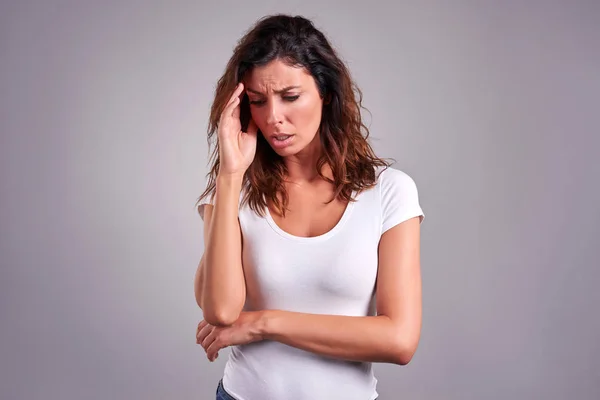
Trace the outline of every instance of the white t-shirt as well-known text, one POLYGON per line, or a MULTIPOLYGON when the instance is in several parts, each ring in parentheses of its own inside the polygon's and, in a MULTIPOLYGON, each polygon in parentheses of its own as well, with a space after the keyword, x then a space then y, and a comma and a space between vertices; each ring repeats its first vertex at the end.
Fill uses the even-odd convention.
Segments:
MULTIPOLYGON (((239 219, 243 237, 243 262, 246 279, 247 295, 244 311, 274 309, 317 314, 356 316, 375 316, 375 285, 378 263, 378 245, 381 235, 390 228, 413 217, 424 216, 420 204, 416 185, 411 177, 398 169, 388 168, 380 174, 375 187, 359 194, 356 202, 350 202, 337 225, 327 233, 316 237, 298 237, 281 230, 267 211, 266 217, 260 217, 247 206, 240 207, 239 219)), ((239 400, 328 400, 333 399, 356 400, 374 400, 378 395, 376 388, 377 380, 373 374, 372 363, 339 360, 302 350, 274 341, 266 340, 245 345, 233 346, 224 371, 223 384, 226 391, 239 400)), ((202 216, 203 204, 199 208, 202 216)))

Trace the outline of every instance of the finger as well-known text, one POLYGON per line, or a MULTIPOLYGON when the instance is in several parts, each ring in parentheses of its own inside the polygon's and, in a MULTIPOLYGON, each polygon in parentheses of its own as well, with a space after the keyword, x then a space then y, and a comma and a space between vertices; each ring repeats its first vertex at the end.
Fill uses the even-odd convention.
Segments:
POLYGON ((240 82, 238 82, 238 83, 233 91, 232 95, 231 93, 231 98, 229 99, 230 103, 236 96, 238 99, 244 90, 244 83, 240 82))
POLYGON ((201 341, 201 345, 206 352, 207 348, 217 340, 219 336, 219 330, 215 329, 214 329, 201 341))
POLYGON ((198 333, 196 338, 198 344, 201 344, 204 339, 216 328, 210 325, 207 325, 201 329, 198 333))
POLYGON ((206 337, 216 328, 208 324, 205 326, 198 332, 197 337, 197 343, 200 344, 201 344, 206 337))
POLYGON ((196 336, 196 337, 198 341, 198 336, 201 330, 208 324, 205 320, 201 320, 197 327, 196 336))
POLYGON ((234 102, 235 104, 233 107, 232 113, 231 114, 234 119, 240 120, 241 98, 239 97, 238 96, 238 100, 234 102))
POLYGON ((235 88, 222 113, 224 116, 227 112, 227 115, 234 110, 236 106, 241 100, 241 95, 243 92, 243 83, 240 82, 235 88))
POLYGON ((230 102, 224 109, 222 113, 220 118, 220 122, 223 123, 227 118, 232 116, 233 114, 233 110, 238 106, 240 101, 239 97, 237 97, 230 102))
POLYGON ((197 331, 201 330, 202 328, 208 324, 208 321, 207 323, 204 319, 200 321, 197 328, 197 331))
POLYGON ((226 347, 219 341, 221 340, 214 340, 208 347, 206 350, 207 357, 209 361, 213 362, 218 356, 218 351, 222 348, 226 347))
POLYGON ((240 99, 239 98, 240 94, 243 92, 244 88, 244 86, 242 82, 239 82, 236 86, 229 100, 228 99, 228 104, 230 104, 236 98, 240 99))

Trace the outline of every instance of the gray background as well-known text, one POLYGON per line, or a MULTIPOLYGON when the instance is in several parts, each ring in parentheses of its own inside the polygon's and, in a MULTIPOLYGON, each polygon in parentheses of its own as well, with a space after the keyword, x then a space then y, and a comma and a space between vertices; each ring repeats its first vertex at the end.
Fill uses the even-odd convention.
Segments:
POLYGON ((219 6, 190 1, 14 1, 0 5, 0 175, 1 181, 0 399, 212 399, 226 356, 211 364, 195 341, 195 328, 202 316, 193 297, 193 275, 203 250, 202 223, 192 207, 204 186, 207 157, 205 134, 212 91, 238 38, 260 16, 274 12, 299 13, 313 19, 337 47, 365 94, 366 117, 378 155, 397 159, 397 166, 416 180, 427 217, 423 226, 422 261, 424 292, 424 324, 419 351, 407 367, 376 364, 381 399, 600 399, 599 234, 600 4, 592 1, 464 1, 361 3, 305 1, 220 2, 219 6))

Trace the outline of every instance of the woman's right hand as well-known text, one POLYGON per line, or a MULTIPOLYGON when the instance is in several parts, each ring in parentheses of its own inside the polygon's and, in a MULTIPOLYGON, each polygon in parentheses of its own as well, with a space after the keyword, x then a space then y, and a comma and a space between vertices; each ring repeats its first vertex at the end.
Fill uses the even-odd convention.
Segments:
POLYGON ((244 92, 244 87, 243 83, 239 83, 235 89, 220 117, 218 129, 219 155, 220 159, 219 174, 231 176, 242 176, 253 161, 256 152, 257 136, 257 126, 251 118, 246 132, 241 131, 240 110, 240 95, 244 92))

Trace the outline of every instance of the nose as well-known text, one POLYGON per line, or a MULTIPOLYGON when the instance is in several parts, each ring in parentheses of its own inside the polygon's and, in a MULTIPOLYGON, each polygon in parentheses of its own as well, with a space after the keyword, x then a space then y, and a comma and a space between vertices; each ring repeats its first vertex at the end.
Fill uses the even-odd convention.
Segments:
POLYGON ((267 119, 266 121, 269 126, 274 126, 282 122, 281 111, 281 106, 277 104, 277 100, 272 100, 267 102, 267 119))

